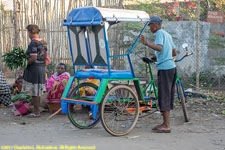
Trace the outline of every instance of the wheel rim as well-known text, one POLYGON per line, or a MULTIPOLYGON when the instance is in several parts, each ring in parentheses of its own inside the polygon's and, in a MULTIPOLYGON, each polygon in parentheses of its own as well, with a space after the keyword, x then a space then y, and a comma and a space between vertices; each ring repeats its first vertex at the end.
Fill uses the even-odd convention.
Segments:
POLYGON ((92 111, 90 110, 89 106, 84 106, 83 104, 81 109, 79 108, 81 110, 77 110, 76 105, 74 105, 71 107, 72 104, 68 104, 71 105, 67 107, 70 107, 70 111, 69 115, 68 113, 69 117, 74 125, 80 128, 87 128, 91 127, 97 123, 95 122, 98 122, 100 118, 100 115, 97 115, 96 119, 93 119, 91 115, 93 114, 89 113, 92 111))
POLYGON ((118 136, 127 134, 128 133, 133 129, 137 121, 139 114, 139 104, 137 98, 137 97, 133 91, 129 87, 125 86, 117 86, 108 91, 103 101, 102 108, 101 107, 102 122, 104 127, 110 134, 118 136))
MULTIPOLYGON (((97 124, 100 118, 100 113, 97 114, 96 119, 93 119, 92 114, 92 110, 91 112, 90 106, 86 105, 82 105, 78 104, 68 103, 68 116, 73 125, 74 125, 79 128, 91 128, 97 124)), ((98 88, 95 84, 89 83, 81 83, 79 87, 79 94, 78 91, 78 87, 75 88, 69 95, 69 97, 75 97, 80 95, 80 97, 85 98, 83 97, 93 98, 96 93, 98 88)))

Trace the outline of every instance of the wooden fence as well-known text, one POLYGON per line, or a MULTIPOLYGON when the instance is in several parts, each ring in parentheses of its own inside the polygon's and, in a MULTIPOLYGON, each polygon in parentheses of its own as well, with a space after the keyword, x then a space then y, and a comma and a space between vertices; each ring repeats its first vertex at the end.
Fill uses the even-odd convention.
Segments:
MULTIPOLYGON (((14 47, 21 47, 26 49, 30 41, 25 27, 29 24, 36 24, 41 28, 40 37, 48 43, 48 49, 49 55, 51 59, 54 63, 63 62, 68 64, 71 63, 71 58, 69 50, 67 33, 65 27, 63 27, 63 22, 67 17, 68 13, 73 9, 78 7, 90 5, 96 6, 109 7, 117 7, 122 5, 122 0, 105 0, 104 3, 100 0, 46 0, 13 0, 14 5, 13 10, 5 10, 1 0, 0 21, 0 61, 2 62, 1 57, 8 50, 6 49, 10 50, 14 47)), ((4 68, 3 64, 1 62, 0 70, 4 68)))

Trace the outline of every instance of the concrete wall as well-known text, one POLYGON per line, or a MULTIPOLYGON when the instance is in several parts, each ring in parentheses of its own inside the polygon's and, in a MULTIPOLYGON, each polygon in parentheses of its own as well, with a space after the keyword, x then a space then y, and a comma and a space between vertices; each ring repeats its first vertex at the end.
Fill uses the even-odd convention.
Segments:
MULTIPOLYGON (((171 33, 178 52, 178 56, 175 58, 178 58, 182 57, 185 53, 185 51, 182 47, 182 43, 188 43, 188 48, 190 52, 193 52, 193 55, 186 58, 182 61, 178 63, 177 62, 177 67, 179 70, 179 72, 189 75, 193 74, 196 70, 196 22, 190 21, 184 21, 180 22, 168 22, 164 23, 163 28, 170 33, 171 33)), ((204 71, 206 69, 205 67, 209 65, 209 59, 207 59, 208 53, 208 40, 210 36, 210 23, 202 22, 201 21, 200 28, 200 71, 204 71)))
MULTIPOLYGON (((200 22, 200 71, 202 72, 209 71, 218 75, 225 75, 225 51, 224 47, 212 45, 213 42, 210 43, 210 39, 214 37, 214 32, 225 32, 225 24, 220 24, 204 22, 200 22), (219 62, 215 60, 220 60, 220 64, 219 62)), ((185 51, 182 47, 182 43, 188 43, 189 47, 188 48, 190 52, 193 52, 193 55, 186 58, 182 62, 177 63, 177 67, 180 74, 190 76, 196 72, 196 21, 182 21, 178 22, 163 22, 163 28, 172 35, 175 44, 179 55, 175 58, 180 58, 185 55, 185 51)), ((131 57, 134 67, 135 72, 141 73, 143 73, 143 68, 139 66, 143 64, 139 58, 145 54, 143 54, 138 56, 134 54, 131 57)), ((148 48, 147 48, 141 44, 137 45, 135 52, 136 51, 146 49, 147 53, 152 53, 154 51, 148 48)), ((145 33, 149 42, 153 42, 154 36, 150 33, 145 33)), ((222 41, 225 40, 225 38, 220 35, 219 41, 225 45, 225 42, 222 41)), ((149 29, 146 29, 146 32, 149 32, 149 29)), ((148 54, 149 57, 152 54, 148 54)))
MULTIPOLYGON (((209 64, 208 69, 206 66, 205 68, 210 70, 214 72, 216 72, 217 75, 222 76, 220 75, 225 75, 225 37, 223 36, 217 36, 217 42, 213 42, 209 42, 208 52, 208 56, 207 59, 209 59, 209 64), (219 40, 220 42, 218 45, 217 43, 219 40), (221 45, 222 43, 223 47, 221 45)), ((215 33, 217 32, 221 32, 225 33, 225 24, 211 23, 210 26, 210 38, 215 37, 215 33)))
MULTIPOLYGON (((200 25, 200 71, 203 72, 209 71, 218 75, 225 75, 225 47, 224 49, 225 44, 224 42, 225 38, 221 36, 215 36, 216 31, 217 32, 225 32, 225 24, 211 23, 205 22, 201 22, 200 25), (211 39, 215 39, 216 38, 215 42, 211 39), (219 44, 216 43, 219 42, 219 44)), ((186 74, 189 75, 195 72, 196 68, 196 22, 193 22, 190 21, 186 22, 168 22, 164 24, 164 29, 171 33, 172 31, 172 36, 174 37, 174 41, 180 54, 182 53, 182 48, 179 46, 181 46, 183 42, 185 42, 189 44, 189 50, 193 52, 194 53, 191 57, 184 60, 184 61, 177 65, 180 70, 181 71, 186 74)))

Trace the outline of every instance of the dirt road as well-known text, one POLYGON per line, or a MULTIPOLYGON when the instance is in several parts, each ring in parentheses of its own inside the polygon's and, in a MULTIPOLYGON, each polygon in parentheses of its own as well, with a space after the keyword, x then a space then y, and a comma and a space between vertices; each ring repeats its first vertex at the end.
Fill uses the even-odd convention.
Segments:
POLYGON ((85 146, 94 148, 97 150, 225 150, 225 115, 219 113, 225 110, 225 101, 216 101, 201 99, 191 99, 188 105, 191 122, 187 123, 184 123, 184 119, 182 113, 181 108, 177 106, 174 110, 171 115, 172 133, 168 134, 164 133, 154 133, 151 129, 161 121, 161 115, 158 113, 140 119, 135 128, 129 135, 120 137, 114 137, 108 134, 101 125, 101 123, 92 129, 83 130, 75 128, 68 120, 67 116, 61 115, 57 115, 50 120, 46 120, 50 114, 46 112, 41 114, 41 118, 29 118, 25 116, 21 117, 16 117, 12 115, 11 108, 0 108, 0 148, 20 149, 22 146, 31 146, 29 147, 23 147, 29 149, 47 149, 47 146, 53 146, 49 149, 55 148, 60 149, 73 148, 85 146), (12 146, 10 147, 2 147, 4 146, 12 146))

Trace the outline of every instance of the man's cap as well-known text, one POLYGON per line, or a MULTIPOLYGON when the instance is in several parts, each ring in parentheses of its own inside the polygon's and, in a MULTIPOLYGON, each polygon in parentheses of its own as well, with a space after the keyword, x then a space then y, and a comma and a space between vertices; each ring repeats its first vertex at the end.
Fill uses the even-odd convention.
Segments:
POLYGON ((162 24, 162 20, 159 16, 155 15, 153 16, 151 16, 150 19, 149 24, 153 23, 156 24, 162 24))

